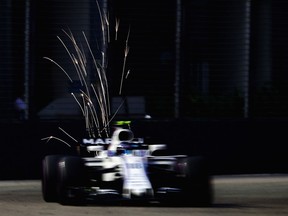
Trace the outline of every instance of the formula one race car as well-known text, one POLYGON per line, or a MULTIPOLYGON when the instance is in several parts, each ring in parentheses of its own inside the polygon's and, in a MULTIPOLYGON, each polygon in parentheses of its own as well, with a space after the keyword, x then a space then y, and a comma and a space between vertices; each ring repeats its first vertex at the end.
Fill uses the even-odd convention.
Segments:
POLYGON ((212 200, 211 187, 208 171, 205 161, 202 157, 189 157, 185 155, 164 155, 165 144, 145 144, 142 139, 135 139, 132 131, 128 129, 119 128, 114 131, 109 144, 105 145, 93 142, 86 142, 86 148, 88 153, 93 155, 86 156, 56 155, 47 155, 43 160, 42 190, 44 200, 48 202, 58 202, 64 205, 75 205, 84 204, 91 201, 98 203, 109 200, 135 201, 148 202, 152 201, 171 205, 204 206, 209 206, 212 200))

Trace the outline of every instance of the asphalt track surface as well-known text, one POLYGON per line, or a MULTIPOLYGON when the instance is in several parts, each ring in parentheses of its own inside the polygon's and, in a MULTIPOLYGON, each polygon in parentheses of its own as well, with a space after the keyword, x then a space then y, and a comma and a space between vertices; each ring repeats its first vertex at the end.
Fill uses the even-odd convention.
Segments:
POLYGON ((0 215, 3 216, 52 216, 56 215, 67 216, 85 216, 89 215, 114 216, 130 216, 134 215, 141 216, 177 216, 185 216, 228 215, 239 216, 258 215, 265 216, 269 215, 274 216, 288 216, 288 175, 277 175, 245 175, 223 176, 213 176, 212 181, 214 192, 214 204, 210 207, 201 208, 195 207, 165 207, 154 204, 142 206, 140 205, 135 206, 127 205, 98 205, 76 206, 63 206, 57 203, 45 203, 42 198, 41 191, 41 184, 39 180, 25 181, 0 181, 0 215))

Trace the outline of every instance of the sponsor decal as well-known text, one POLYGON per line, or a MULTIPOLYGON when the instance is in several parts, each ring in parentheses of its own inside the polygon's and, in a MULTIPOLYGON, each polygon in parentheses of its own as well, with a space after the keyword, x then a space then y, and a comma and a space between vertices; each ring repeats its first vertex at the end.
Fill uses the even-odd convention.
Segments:
MULTIPOLYGON (((82 141, 83 145, 107 145, 111 144, 111 140, 113 139, 109 138, 83 138, 82 141)), ((144 139, 142 138, 136 138, 132 140, 131 143, 144 143, 144 139)))
POLYGON ((106 139, 98 138, 94 139, 92 138, 88 139, 84 138, 83 137, 82 142, 85 145, 107 145, 111 143, 111 138, 104 138, 106 139))

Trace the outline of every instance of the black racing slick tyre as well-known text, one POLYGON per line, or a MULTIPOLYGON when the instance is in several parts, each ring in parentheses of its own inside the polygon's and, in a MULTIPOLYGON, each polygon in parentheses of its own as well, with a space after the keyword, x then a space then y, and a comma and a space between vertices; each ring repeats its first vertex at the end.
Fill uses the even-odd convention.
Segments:
POLYGON ((59 173, 58 178, 58 186, 57 184, 59 203, 63 205, 83 205, 84 203, 84 193, 82 189, 84 188, 85 182, 85 176, 84 165, 83 161, 80 157, 74 156, 66 156, 68 157, 63 157, 59 163, 58 172, 59 173))
POLYGON ((182 184, 183 193, 182 202, 184 205, 195 206, 212 206, 212 188, 207 161, 202 157, 188 157, 180 161, 181 165, 183 168, 182 173, 184 177, 182 184))
POLYGON ((58 197, 57 192, 57 184, 58 174, 57 176, 58 168, 58 164, 62 157, 63 156, 57 155, 48 155, 47 157, 46 155, 42 162, 42 177, 41 181, 42 185, 42 193, 43 199, 47 202, 56 202, 58 197))

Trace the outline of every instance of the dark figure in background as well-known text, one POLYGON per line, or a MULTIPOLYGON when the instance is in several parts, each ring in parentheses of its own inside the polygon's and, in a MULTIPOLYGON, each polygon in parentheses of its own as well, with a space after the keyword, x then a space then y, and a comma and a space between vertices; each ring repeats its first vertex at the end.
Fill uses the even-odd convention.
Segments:
POLYGON ((27 108, 27 106, 23 99, 19 97, 17 97, 14 104, 16 112, 16 116, 18 120, 23 121, 25 120, 25 111, 27 108))

